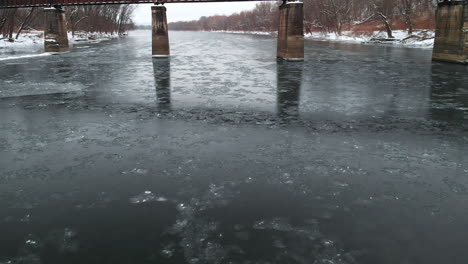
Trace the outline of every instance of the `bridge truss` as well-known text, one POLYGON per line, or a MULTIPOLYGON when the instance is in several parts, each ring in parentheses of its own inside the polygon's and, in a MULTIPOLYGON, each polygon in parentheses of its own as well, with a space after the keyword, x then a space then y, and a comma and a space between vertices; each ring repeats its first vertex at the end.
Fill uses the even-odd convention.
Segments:
POLYGON ((278 1, 276 0, 234 0, 236 1, 228 0, 0 0, 0 8, 17 8, 40 7, 65 6, 84 5, 97 5, 120 4, 134 4, 153 3, 155 4, 164 2, 165 3, 188 3, 211 2, 236 2, 259 1, 278 1))

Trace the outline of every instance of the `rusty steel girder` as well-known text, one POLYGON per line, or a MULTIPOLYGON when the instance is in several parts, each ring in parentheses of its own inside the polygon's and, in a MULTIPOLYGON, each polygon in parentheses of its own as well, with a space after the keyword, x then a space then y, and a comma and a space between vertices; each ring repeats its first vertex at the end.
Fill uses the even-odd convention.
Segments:
POLYGON ((0 8, 15 8, 38 7, 67 6, 78 5, 95 5, 118 4, 130 4, 153 3, 180 3, 203 2, 235 2, 258 1, 278 1, 276 0, 237 0, 233 1, 227 0, 0 0, 0 8))

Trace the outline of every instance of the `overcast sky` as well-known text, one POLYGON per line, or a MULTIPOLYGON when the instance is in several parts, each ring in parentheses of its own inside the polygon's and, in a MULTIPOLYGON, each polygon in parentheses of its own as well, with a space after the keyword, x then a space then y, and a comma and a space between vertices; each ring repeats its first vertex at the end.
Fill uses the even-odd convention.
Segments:
MULTIPOLYGON (((223 2, 221 3, 183 3, 165 4, 167 11, 167 16, 168 22, 196 20, 202 16, 223 15, 228 15, 242 11, 253 9, 258 2, 237 2, 229 3, 223 2)), ((133 20, 138 25, 151 25, 151 8, 152 4, 139 4, 135 10, 133 20)))

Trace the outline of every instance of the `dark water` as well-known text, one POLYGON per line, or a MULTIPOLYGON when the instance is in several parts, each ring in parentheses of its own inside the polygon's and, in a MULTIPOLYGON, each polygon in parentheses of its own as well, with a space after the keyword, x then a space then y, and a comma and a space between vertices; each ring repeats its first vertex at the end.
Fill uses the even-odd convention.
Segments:
POLYGON ((431 62, 429 50, 306 41, 306 62, 284 63, 275 61, 275 37, 204 33, 171 32, 172 56, 170 60, 150 58, 150 32, 134 32, 129 38, 98 44, 81 44, 66 54, 0 61, 0 263, 85 263, 204 263, 419 264, 468 264, 468 67, 431 62))

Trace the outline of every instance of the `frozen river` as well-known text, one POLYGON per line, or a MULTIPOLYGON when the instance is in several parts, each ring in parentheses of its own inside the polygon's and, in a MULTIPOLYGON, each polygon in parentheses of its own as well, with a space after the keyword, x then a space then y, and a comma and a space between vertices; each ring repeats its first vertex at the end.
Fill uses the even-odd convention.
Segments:
POLYGON ((0 264, 127 264, 132 263, 255 264, 283 263, 290 264, 467 264, 468 258, 468 66, 431 62, 431 50, 306 41, 306 62, 286 63, 276 62, 276 37, 209 33, 170 32, 172 59, 151 59, 151 32, 139 30, 127 38, 103 43, 77 45, 67 54, 0 60, 0 264))

